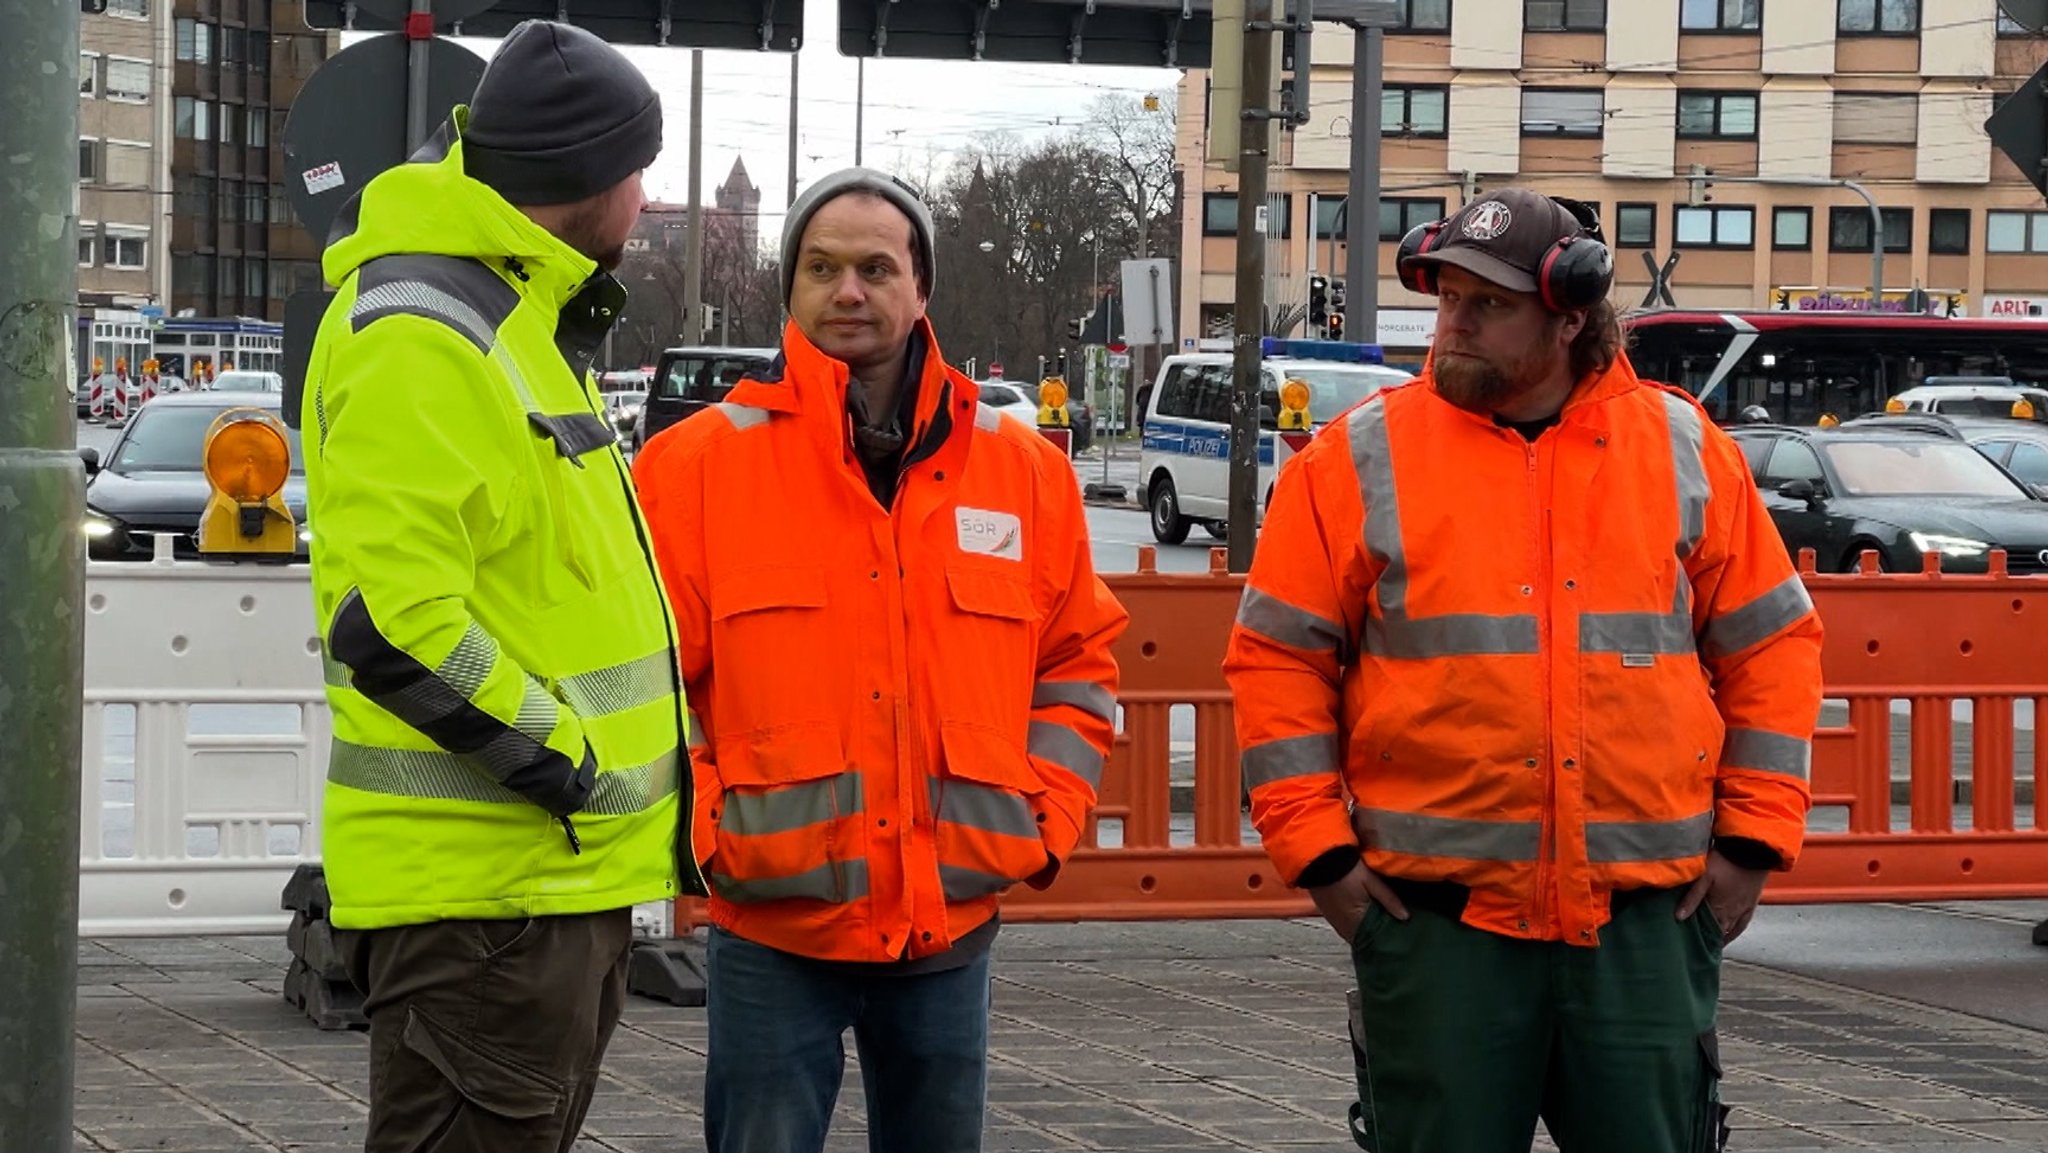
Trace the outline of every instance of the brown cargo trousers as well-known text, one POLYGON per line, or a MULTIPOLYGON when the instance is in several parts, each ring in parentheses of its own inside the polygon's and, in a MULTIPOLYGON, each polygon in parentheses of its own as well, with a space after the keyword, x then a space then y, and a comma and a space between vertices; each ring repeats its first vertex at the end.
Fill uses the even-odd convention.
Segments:
POLYGON ((596 1085, 601 1060, 622 1011, 632 937, 630 909, 592 914, 497 921, 454 921, 336 934, 352 979, 364 992, 370 1025, 370 1112, 364 1153, 567 1153, 576 1141, 596 1085))

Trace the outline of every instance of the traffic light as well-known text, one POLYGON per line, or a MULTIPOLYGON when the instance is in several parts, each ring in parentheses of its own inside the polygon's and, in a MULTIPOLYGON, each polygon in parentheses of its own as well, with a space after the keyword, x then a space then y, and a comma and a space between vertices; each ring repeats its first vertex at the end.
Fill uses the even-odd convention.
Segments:
POLYGON ((1712 178, 1713 170, 1699 164, 1693 164, 1690 170, 1688 197, 1687 203, 1689 207, 1700 207, 1712 200, 1711 188, 1713 184, 1712 178))
POLYGON ((1330 311, 1334 314, 1342 313, 1346 307, 1346 285, 1344 279, 1336 278, 1331 282, 1330 291, 1330 311))
POLYGON ((1484 178, 1479 174, 1469 170, 1462 173, 1461 186, 1461 205, 1469 204, 1484 195, 1484 178))
POLYGON ((1328 279, 1319 275, 1312 275, 1309 279, 1308 306, 1307 318, 1312 331, 1322 329, 1327 323, 1329 315, 1328 279))
POLYGON ((1086 318, 1075 318, 1070 320, 1067 325, 1067 334, 1070 340, 1078 344, 1081 340, 1086 318))
POLYGON ((1334 312, 1330 315, 1327 327, 1327 339, 1335 341, 1344 339, 1344 315, 1340 312, 1334 312))

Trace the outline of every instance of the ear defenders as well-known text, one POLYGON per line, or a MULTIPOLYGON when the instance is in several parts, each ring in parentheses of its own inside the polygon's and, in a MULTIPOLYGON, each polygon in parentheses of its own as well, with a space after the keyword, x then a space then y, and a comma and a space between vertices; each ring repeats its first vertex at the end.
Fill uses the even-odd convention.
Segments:
MULTIPOLYGON (((1533 273, 1541 303, 1552 312, 1562 312, 1588 309, 1609 295, 1613 281, 1613 257, 1595 210, 1584 202, 1562 197, 1550 198, 1569 213, 1580 228, 1576 234, 1561 237, 1545 250, 1533 273)), ((1412 259, 1443 248, 1450 219, 1419 225, 1403 238, 1397 256, 1397 276, 1404 287, 1419 294, 1436 295, 1439 289, 1436 263, 1415 263, 1412 259)))

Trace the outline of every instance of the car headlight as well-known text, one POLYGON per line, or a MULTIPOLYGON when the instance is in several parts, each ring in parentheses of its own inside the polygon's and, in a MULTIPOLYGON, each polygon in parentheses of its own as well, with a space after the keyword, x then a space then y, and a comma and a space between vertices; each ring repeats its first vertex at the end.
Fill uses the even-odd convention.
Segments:
POLYGON ((1960 558, 1981 556, 1992 547, 1988 542, 1946 535, 1911 532, 1909 538, 1916 548, 1925 553, 1937 553, 1941 555, 1960 558))
POLYGON ((301 542, 310 543, 313 539, 313 533, 309 526, 303 525, 298 529, 298 538, 301 542))
POLYGON ((82 530, 87 538, 95 540, 107 538, 119 531, 119 525, 114 520, 94 511, 88 510, 82 522, 82 530))

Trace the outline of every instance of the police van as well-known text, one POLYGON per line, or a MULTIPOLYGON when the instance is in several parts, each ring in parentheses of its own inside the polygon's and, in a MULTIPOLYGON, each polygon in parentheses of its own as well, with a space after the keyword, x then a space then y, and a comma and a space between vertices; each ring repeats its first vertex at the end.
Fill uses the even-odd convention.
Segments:
MULTIPOLYGON (((1229 352, 1195 352, 1167 357, 1150 389, 1143 416, 1140 477, 1154 535, 1161 543, 1180 544, 1197 522, 1216 540, 1225 537, 1229 482, 1230 405, 1233 373, 1232 356, 1229 352)), ((1278 468, 1317 430, 1383 388, 1408 380, 1412 373, 1384 366, 1378 346, 1335 341, 1267 339, 1262 342, 1261 433, 1258 447, 1260 508, 1265 508, 1278 468), (1306 420, 1300 418, 1298 405, 1306 405, 1306 420)))

